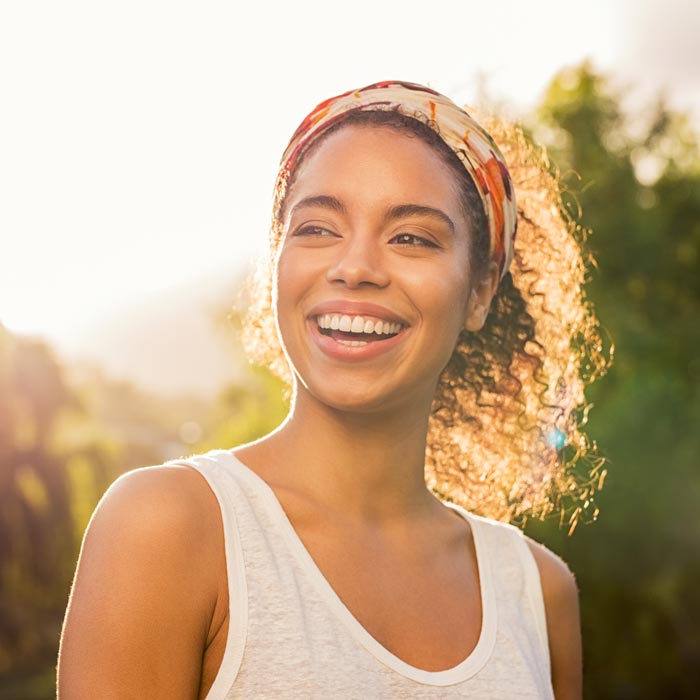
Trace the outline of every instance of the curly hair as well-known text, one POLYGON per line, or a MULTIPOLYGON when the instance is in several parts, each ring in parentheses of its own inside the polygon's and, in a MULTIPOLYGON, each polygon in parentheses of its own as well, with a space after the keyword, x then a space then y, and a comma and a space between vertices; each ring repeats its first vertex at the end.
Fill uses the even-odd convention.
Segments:
MULTIPOLYGON (((555 510, 568 519, 571 532, 581 518, 597 516, 593 497, 604 481, 603 460, 584 431, 588 409, 583 387, 604 373, 612 356, 604 348, 597 319, 583 288, 592 258, 583 254, 586 233, 564 213, 557 174, 552 170, 544 152, 529 142, 519 128, 493 118, 483 121, 505 155, 515 185, 518 204, 518 228, 511 267, 500 283, 484 327, 479 332, 462 331, 450 360, 440 376, 431 411, 426 450, 426 482, 437 495, 460 504, 475 513, 506 521, 545 516, 555 510)), ((288 178, 277 182, 273 207, 269 259, 260 268, 253 283, 253 300, 244 322, 243 341, 249 358, 291 383, 291 376, 275 327, 273 305, 273 262, 281 240, 285 201, 300 165, 330 134, 349 125, 381 126, 419 137, 437 151, 459 180, 463 208, 470 221, 473 275, 482 274, 489 261, 489 232, 483 205, 474 184, 460 160, 461 156, 443 142, 435 124, 393 110, 353 113, 321 134, 301 156, 288 178)))

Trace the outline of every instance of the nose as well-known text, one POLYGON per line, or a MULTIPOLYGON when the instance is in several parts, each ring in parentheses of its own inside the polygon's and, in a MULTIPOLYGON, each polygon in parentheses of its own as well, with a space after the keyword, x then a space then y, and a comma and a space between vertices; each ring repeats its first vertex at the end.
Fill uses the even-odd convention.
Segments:
POLYGON ((327 270, 326 277, 329 282, 336 284, 343 284, 350 288, 359 288, 365 286, 384 287, 389 284, 390 278, 377 245, 360 235, 349 238, 344 245, 338 247, 337 256, 327 270))

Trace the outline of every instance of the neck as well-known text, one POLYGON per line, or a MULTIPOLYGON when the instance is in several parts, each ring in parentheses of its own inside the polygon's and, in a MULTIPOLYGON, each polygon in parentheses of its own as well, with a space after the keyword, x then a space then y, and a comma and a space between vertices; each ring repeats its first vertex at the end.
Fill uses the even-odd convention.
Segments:
POLYGON ((337 410, 317 401, 301 388, 296 394, 289 416, 278 430, 249 449, 257 447, 256 462, 270 479, 290 487, 302 489, 312 498, 322 500, 329 508, 364 519, 385 520, 428 510, 435 507, 435 500, 426 487, 424 477, 424 464, 430 403, 419 408, 410 406, 381 413, 355 413, 337 410))

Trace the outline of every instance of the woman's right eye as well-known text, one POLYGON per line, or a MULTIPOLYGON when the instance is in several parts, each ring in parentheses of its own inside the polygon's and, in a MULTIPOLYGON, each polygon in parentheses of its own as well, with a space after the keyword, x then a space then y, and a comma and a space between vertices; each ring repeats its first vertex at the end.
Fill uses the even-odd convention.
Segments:
POLYGON ((297 236, 307 236, 330 237, 337 235, 332 231, 323 227, 315 225, 306 225, 308 226, 303 226, 296 231, 294 235, 297 236))

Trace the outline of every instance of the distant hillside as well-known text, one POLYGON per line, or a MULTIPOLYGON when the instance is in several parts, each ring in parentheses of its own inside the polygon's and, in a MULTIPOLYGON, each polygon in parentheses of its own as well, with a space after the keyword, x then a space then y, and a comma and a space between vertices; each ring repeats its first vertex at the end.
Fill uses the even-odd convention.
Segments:
POLYGON ((243 278, 232 279, 230 275, 210 275, 203 279, 198 279, 145 298, 141 302, 107 314, 91 322, 67 344, 57 346, 60 353, 70 362, 85 361, 99 365, 107 375, 117 379, 123 379, 164 396, 188 394, 202 398, 212 398, 229 383, 241 376, 244 361, 237 339, 237 332, 226 318, 227 310, 237 301, 243 278))

